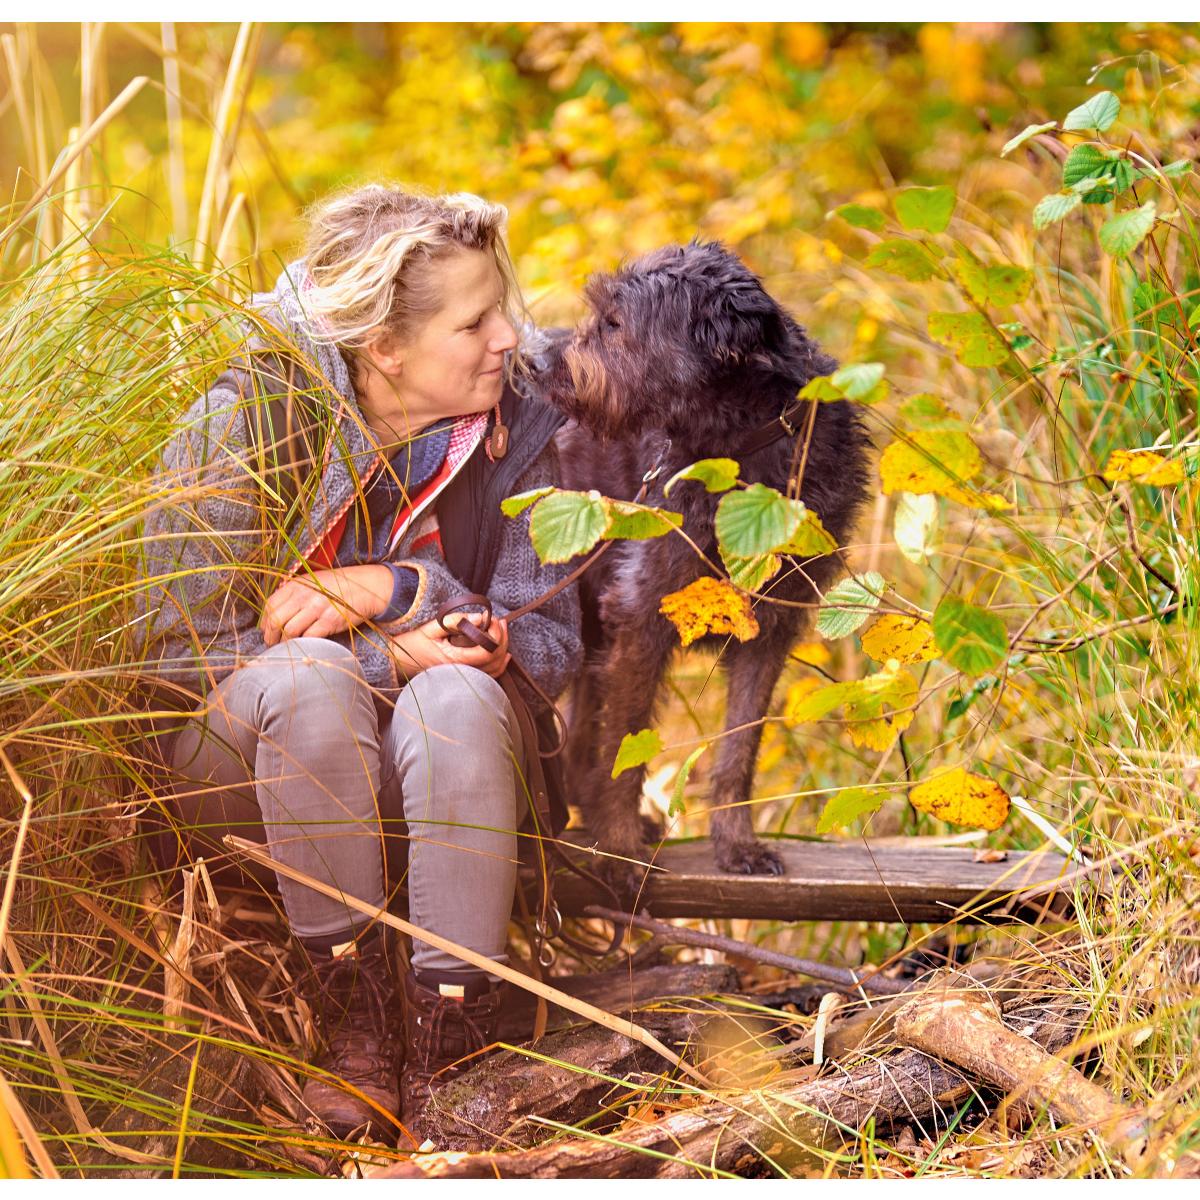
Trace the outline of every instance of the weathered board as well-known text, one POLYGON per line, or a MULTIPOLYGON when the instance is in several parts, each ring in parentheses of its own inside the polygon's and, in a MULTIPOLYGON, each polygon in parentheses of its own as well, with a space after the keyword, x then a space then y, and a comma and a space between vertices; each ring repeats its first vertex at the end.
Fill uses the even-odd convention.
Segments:
MULTIPOLYGON (((1015 906, 1027 916, 1055 897, 1058 883, 1079 869, 1057 853, 1009 851, 1002 862, 977 862, 974 848, 891 845, 874 847, 848 842, 771 841, 785 864, 786 873, 779 877, 724 874, 716 867, 709 842, 701 841, 664 847, 655 856, 641 901, 657 917, 734 917, 782 920, 854 920, 928 922, 983 919, 1010 905, 1017 893, 1036 887, 1042 895, 1031 904, 1015 906)), ((611 898, 571 872, 559 871, 554 891, 563 915, 581 915, 586 904, 611 905, 611 898)), ((592 869, 598 859, 581 850, 576 861, 592 869)))

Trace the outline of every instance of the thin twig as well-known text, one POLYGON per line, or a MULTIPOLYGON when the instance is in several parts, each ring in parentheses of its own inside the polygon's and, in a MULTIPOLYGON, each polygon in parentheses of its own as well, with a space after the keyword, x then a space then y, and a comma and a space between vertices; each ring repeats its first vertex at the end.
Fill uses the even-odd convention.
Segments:
POLYGON ((895 995, 907 990, 908 985, 874 973, 860 975, 854 970, 774 952, 734 939, 674 926, 646 917, 593 905, 585 907, 584 914, 648 931, 662 938, 664 944, 681 944, 722 951, 742 956, 764 964, 803 974, 839 986, 884 995, 895 995))

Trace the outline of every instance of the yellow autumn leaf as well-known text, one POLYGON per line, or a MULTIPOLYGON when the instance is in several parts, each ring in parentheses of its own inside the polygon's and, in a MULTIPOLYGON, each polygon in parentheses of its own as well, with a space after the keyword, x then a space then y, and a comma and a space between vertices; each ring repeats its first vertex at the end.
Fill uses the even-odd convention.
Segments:
POLYGON ((798 662, 810 665, 822 667, 828 665, 832 658, 832 653, 825 642, 807 642, 798 645, 792 649, 790 657, 798 662))
POLYGON ((971 479, 980 471, 982 464, 981 454, 975 444, 965 432, 951 430, 916 430, 906 434, 903 440, 895 440, 884 449, 879 466, 884 493, 909 492, 915 494, 951 494, 952 490, 962 491, 962 483, 971 479))
POLYGON ((994 512, 1003 511, 1012 508, 1011 502, 1001 495, 977 490, 973 488, 951 485, 940 493, 950 499, 968 507, 981 508, 994 512))
POLYGON ((854 744, 880 750, 887 749, 899 734, 912 723, 919 692, 917 680, 893 660, 884 670, 860 680, 826 684, 815 678, 802 679, 790 688, 784 705, 783 720, 790 729, 810 721, 823 720, 843 705, 847 730, 854 744))
POLYGON ((760 773, 767 773, 781 762, 789 749, 787 740, 783 736, 777 724, 768 723, 764 725, 762 741, 757 761, 756 770, 760 773))
POLYGON ((905 664, 917 664, 933 660, 940 656, 934 641, 932 626, 923 618, 893 614, 885 614, 877 619, 862 635, 862 649, 871 658, 880 663, 893 659, 905 664))
POLYGON ((679 632, 682 645, 687 646, 706 634, 731 634, 744 642, 758 635, 759 628, 748 599, 724 582, 705 575, 683 589, 663 597, 659 611, 673 622, 679 632))
POLYGON ((1127 481, 1156 486, 1164 486, 1182 483, 1185 477, 1184 466, 1181 460, 1168 460, 1158 453, 1146 450, 1115 450, 1111 455, 1103 474, 1105 479, 1111 482, 1127 481))
POLYGON ((971 773, 962 768, 952 768, 936 775, 914 787, 909 794, 910 801, 916 809, 951 824, 994 831, 1007 819, 1010 809, 1009 795, 991 779, 971 773))
POLYGON ((784 704, 783 719, 788 728, 793 728, 813 718, 806 710, 805 700, 826 685, 816 676, 806 676, 789 687, 784 704))
POLYGON ((844 711, 849 735, 854 745, 880 751, 888 749, 896 739, 913 722, 919 690, 915 677, 892 660, 884 670, 857 682, 848 693, 844 711))

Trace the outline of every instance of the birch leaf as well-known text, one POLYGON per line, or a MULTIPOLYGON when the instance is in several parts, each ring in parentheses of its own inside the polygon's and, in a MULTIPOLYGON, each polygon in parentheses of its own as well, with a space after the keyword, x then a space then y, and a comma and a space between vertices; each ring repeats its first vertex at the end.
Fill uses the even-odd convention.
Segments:
POLYGON ((961 768, 954 768, 942 772, 919 784, 910 791, 909 798, 914 808, 951 824, 990 831, 998 828, 1007 819, 1010 809, 1010 797, 995 781, 961 768))

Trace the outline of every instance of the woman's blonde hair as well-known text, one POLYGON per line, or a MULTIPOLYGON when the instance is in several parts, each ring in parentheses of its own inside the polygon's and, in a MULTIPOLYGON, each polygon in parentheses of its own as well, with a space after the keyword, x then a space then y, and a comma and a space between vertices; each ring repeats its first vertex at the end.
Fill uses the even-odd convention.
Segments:
MULTIPOLYGON (((441 307, 441 299, 433 264, 459 248, 490 252, 503 281, 502 311, 519 333, 527 315, 504 239, 507 209, 469 193, 427 195, 395 186, 370 184, 326 200, 310 211, 306 253, 307 265, 314 285, 303 297, 315 337, 353 351, 367 344, 383 328, 404 341, 441 307)), ((512 367, 519 365, 519 349, 514 353, 512 367)))

